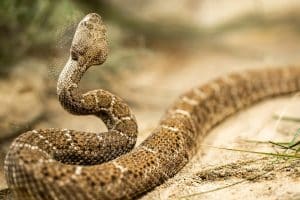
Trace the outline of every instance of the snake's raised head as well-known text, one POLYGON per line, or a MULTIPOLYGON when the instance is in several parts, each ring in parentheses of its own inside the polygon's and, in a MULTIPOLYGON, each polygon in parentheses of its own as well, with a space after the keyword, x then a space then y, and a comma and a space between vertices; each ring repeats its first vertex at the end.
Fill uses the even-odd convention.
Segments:
POLYGON ((79 24, 77 28, 72 42, 71 50, 71 56, 72 60, 78 61, 79 65, 88 67, 92 65, 96 65, 101 64, 106 60, 108 52, 108 45, 106 33, 106 28, 102 21, 101 17, 95 13, 91 13, 86 16, 83 19, 79 24))

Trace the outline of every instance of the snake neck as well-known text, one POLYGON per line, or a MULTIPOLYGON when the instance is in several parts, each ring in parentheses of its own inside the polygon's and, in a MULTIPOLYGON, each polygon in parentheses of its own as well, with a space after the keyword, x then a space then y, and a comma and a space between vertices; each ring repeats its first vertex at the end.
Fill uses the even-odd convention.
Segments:
POLYGON ((64 108, 68 111, 74 114, 78 114, 80 111, 82 107, 82 102, 81 101, 82 97, 82 93, 80 91, 78 86, 81 79, 84 73, 86 72, 87 68, 85 65, 79 66, 79 62, 74 60, 70 58, 69 59, 62 71, 58 79, 57 86, 57 93, 59 101, 64 108))
POLYGON ((85 93, 81 92, 78 86, 80 81, 82 77, 89 67, 88 65, 81 64, 77 61, 71 58, 70 58, 66 64, 59 77, 57 85, 57 93, 59 101, 65 110, 73 114, 78 115, 94 115, 100 118, 106 125, 109 130, 115 130, 119 131, 125 127, 127 127, 126 130, 130 130, 130 134, 136 135, 137 131, 136 120, 129 107, 122 99, 112 94, 107 91, 101 89, 89 91, 85 93))

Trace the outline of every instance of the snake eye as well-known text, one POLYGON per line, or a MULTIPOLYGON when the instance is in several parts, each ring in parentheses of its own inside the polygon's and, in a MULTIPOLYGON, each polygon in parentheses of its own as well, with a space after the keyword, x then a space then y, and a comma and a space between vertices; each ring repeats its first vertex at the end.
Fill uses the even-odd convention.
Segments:
POLYGON ((90 30, 92 30, 94 27, 92 23, 88 21, 83 21, 82 24, 83 26, 90 30))
POLYGON ((78 61, 78 57, 77 53, 73 50, 71 50, 71 56, 72 60, 77 61, 78 61))
POLYGON ((80 43, 78 44, 73 44, 70 51, 71 56, 72 60, 78 61, 81 58, 79 57, 84 57, 84 56, 87 52, 88 51, 88 47, 84 46, 84 45, 80 43))

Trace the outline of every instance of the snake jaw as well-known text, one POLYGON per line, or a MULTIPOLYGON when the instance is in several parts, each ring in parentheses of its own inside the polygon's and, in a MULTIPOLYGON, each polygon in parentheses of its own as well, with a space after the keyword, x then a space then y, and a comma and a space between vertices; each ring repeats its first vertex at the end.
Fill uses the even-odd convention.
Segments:
POLYGON ((106 33, 106 28, 102 21, 101 17, 95 13, 91 13, 86 16, 83 19, 79 24, 77 28, 73 39, 72 44, 70 51, 71 57, 74 60, 78 62, 80 66, 86 65, 84 66, 100 65, 106 60, 108 52, 108 45, 106 33))

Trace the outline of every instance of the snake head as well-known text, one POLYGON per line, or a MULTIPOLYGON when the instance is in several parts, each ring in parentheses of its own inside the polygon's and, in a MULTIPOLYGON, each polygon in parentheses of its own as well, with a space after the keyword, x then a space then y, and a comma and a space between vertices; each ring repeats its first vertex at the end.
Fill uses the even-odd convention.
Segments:
POLYGON ((78 61, 80 66, 85 66, 89 67, 89 66, 102 64, 106 60, 108 52, 108 45, 106 33, 106 28, 102 21, 101 17, 95 13, 90 13, 82 19, 78 25, 73 39, 72 44, 70 51, 72 60, 78 61))

